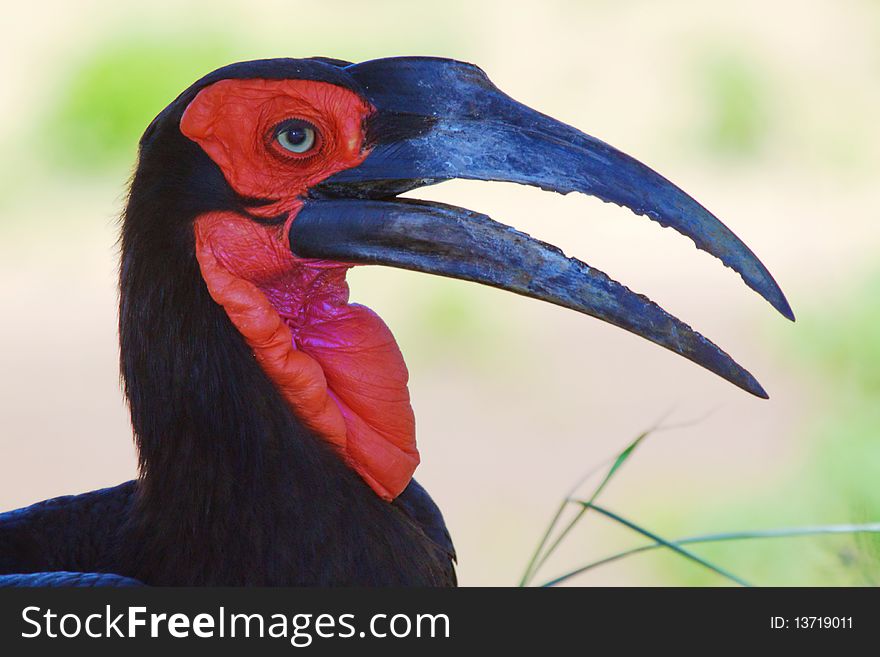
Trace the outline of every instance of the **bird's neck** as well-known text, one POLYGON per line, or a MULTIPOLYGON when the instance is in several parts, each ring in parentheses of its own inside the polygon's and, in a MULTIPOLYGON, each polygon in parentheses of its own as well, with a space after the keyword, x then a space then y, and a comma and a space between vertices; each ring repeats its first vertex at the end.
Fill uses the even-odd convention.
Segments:
POLYGON ((379 498, 329 444, 303 425, 253 356, 251 348, 207 290, 194 255, 169 244, 164 258, 145 257, 124 231, 122 246, 120 329, 122 371, 139 452, 141 471, 137 500, 127 528, 123 560, 132 566, 125 572, 151 584, 214 585, 365 585, 441 582, 450 564, 418 527, 394 506, 379 498))
MULTIPOLYGON (((132 529, 145 579, 180 581, 175 563, 202 564, 221 578, 223 561, 264 564, 271 531, 285 531, 281 525, 290 517, 289 502, 311 494, 305 486, 316 486, 318 495, 327 483, 308 477, 322 456, 321 445, 299 424, 255 362, 247 346, 205 290, 195 259, 170 244, 164 258, 147 258, 124 240, 121 279, 120 335, 122 372, 139 454, 141 472, 137 510, 132 529)), ((308 517, 309 505, 298 504, 295 519, 312 526, 320 520, 308 517)), ((186 572, 192 583, 209 578, 206 572, 186 572)))
POLYGON ((195 219, 220 205, 232 209, 239 203, 217 168, 193 142, 184 139, 173 121, 147 132, 123 220, 121 240, 120 319, 121 371, 139 453, 140 469, 137 500, 126 528, 121 557, 129 566, 125 573, 153 584, 364 584, 428 582, 423 576, 443 577, 430 541, 394 506, 376 496, 327 441, 307 429, 255 358, 253 350, 222 307, 212 299, 196 258, 195 219))

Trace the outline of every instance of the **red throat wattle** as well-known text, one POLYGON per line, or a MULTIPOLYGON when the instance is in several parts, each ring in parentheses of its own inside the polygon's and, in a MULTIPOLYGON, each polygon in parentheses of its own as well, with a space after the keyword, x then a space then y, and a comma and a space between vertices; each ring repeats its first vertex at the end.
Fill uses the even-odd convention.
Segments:
POLYGON ((195 223, 196 258, 211 296, 224 310, 252 349, 257 360, 297 416, 315 433, 330 443, 382 499, 392 500, 406 487, 420 459, 415 445, 415 425, 407 387, 408 374, 402 355, 387 325, 370 309, 350 302, 345 276, 350 264, 299 259, 290 252, 287 233, 300 207, 299 197, 311 186, 338 171, 358 164, 364 159, 362 120, 373 110, 355 93, 327 83, 290 80, 223 80, 199 92, 180 120, 182 133, 199 144, 220 167, 230 185, 243 196, 273 201, 249 211, 260 218, 288 215, 282 225, 269 225, 233 211, 211 212, 198 217, 195 223), (274 126, 290 117, 305 120, 316 127, 320 141, 314 153, 302 158, 283 152, 270 140, 274 126))

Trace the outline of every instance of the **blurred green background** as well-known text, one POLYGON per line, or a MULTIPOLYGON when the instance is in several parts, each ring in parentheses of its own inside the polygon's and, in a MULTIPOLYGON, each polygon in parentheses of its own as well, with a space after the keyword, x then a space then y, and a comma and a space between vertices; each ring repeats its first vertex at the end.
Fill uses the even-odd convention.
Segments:
MULTIPOLYGON (((417 194, 478 210, 564 248, 650 297, 722 345, 762 381, 772 400, 756 400, 670 353, 593 320, 497 291, 396 271, 358 269, 350 276, 353 298, 376 309, 389 322, 408 361, 423 462, 417 476, 444 510, 459 551, 462 584, 515 584, 555 504, 577 477, 667 414, 666 424, 696 422, 651 437, 603 495, 605 505, 667 537, 715 531, 880 520, 880 126, 880 2, 865 0, 702 2, 695 0, 495 2, 188 2, 6 3, 0 28, 0 373, 0 509, 120 482, 135 475, 130 429, 118 385, 115 326, 116 227, 141 132, 156 113, 199 76, 232 60, 320 55, 353 60, 413 53, 472 60, 513 97, 613 144, 658 169, 714 211, 748 243, 777 277, 799 318, 790 325, 711 257, 696 251, 687 239, 592 198, 559 197, 511 185, 455 181, 417 194)), ((693 549, 757 584, 880 584, 880 551, 875 541, 843 536, 704 546, 693 549)), ((721 584, 723 580, 673 555, 656 552, 596 570, 573 584, 721 584)), ((623 529, 593 517, 576 530, 537 581, 641 540, 623 529)))

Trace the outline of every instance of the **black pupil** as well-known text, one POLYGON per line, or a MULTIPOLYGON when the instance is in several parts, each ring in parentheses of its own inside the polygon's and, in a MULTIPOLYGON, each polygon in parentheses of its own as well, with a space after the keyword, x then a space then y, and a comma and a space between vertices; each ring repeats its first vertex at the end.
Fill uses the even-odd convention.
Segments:
POLYGON ((305 128, 301 127, 292 127, 285 130, 287 141, 293 145, 300 145, 306 141, 307 137, 305 128))

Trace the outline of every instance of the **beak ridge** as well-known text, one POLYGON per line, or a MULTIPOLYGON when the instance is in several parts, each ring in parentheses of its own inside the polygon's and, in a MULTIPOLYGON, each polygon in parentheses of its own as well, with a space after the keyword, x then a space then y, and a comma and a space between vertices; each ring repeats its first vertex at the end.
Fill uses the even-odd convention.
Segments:
POLYGON ((477 66, 453 60, 425 57, 401 57, 375 60, 349 66, 344 70, 358 82, 379 114, 422 118, 409 137, 400 133, 376 145, 361 165, 334 175, 317 189, 333 195, 380 198, 454 178, 521 183, 564 194, 577 191, 625 207, 691 238, 699 249, 709 252, 742 276, 743 281, 791 321, 794 314, 777 282, 751 250, 722 222, 685 192, 646 165, 607 144, 576 129, 519 103, 500 91, 477 66))

